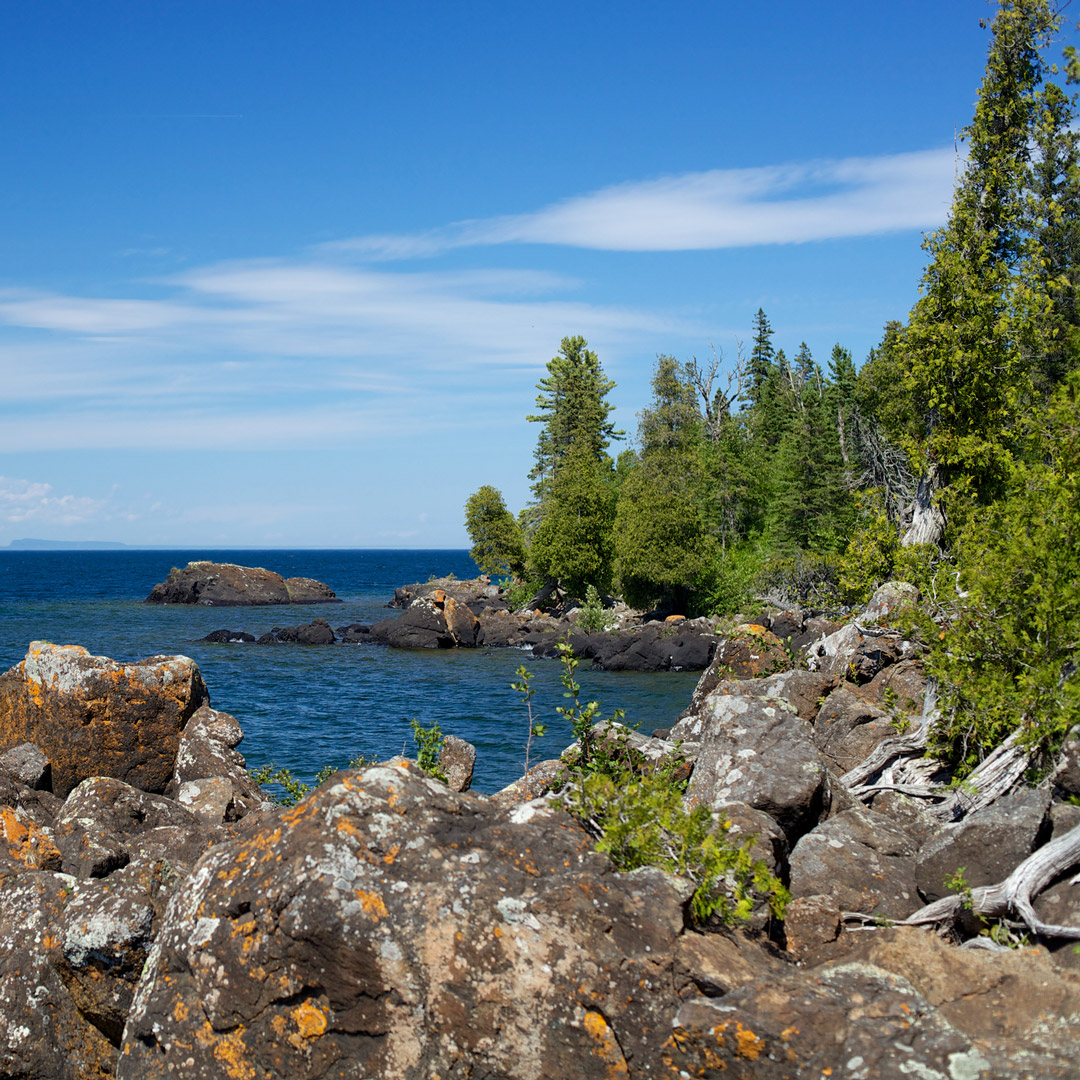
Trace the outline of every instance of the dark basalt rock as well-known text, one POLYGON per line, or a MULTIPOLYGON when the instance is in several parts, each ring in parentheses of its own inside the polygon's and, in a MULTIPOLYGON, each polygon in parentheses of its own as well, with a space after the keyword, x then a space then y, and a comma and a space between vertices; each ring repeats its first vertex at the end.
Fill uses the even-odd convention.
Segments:
POLYGON ((252 643, 256 642, 256 636, 245 631, 235 631, 227 629, 221 629, 212 632, 204 637, 201 641, 213 643, 252 643))
POLYGON ((260 637, 257 642, 260 645, 291 643, 306 645, 324 645, 333 644, 336 639, 333 631, 325 619, 315 619, 310 624, 288 627, 275 628, 260 637))
POLYGON ((147 599, 146 603, 200 605, 205 606, 258 606, 284 604, 308 604, 340 602, 332 590, 324 584, 313 579, 300 577, 286 579, 276 572, 261 568, 242 567, 234 564, 193 561, 183 568, 174 568, 165 582, 155 585, 147 599))

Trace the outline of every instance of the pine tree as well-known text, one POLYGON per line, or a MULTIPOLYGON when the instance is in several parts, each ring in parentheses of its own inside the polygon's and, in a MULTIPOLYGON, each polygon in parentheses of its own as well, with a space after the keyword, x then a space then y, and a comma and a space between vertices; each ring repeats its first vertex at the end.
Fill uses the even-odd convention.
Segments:
POLYGON ((757 405, 761 400, 763 389, 774 363, 776 355, 772 345, 773 330, 763 309, 759 308, 753 319, 754 336, 748 364, 748 384, 746 400, 751 406, 757 405))
MULTIPOLYGON (((979 502, 989 500, 1000 490, 1010 466, 1024 404, 1031 399, 1033 356, 1037 353, 1036 313, 1042 305, 1029 277, 1020 273, 1031 250, 1028 192, 1038 99, 1045 70, 1039 52, 1059 23, 1047 0, 1004 0, 992 24, 993 36, 973 120, 963 133, 970 152, 946 225, 925 241, 931 260, 924 274, 922 290, 903 337, 906 387, 921 412, 925 430, 914 450, 928 468, 922 505, 930 511, 929 489, 944 485, 979 502)), ((914 543, 936 538, 932 519, 917 520, 904 540, 914 543)))

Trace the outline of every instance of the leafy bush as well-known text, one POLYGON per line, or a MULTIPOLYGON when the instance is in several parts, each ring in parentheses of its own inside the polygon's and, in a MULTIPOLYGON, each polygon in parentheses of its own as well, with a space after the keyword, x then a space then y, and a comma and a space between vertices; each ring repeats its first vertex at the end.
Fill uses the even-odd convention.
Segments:
POLYGON ((506 602, 511 611, 516 611, 522 608, 546 584, 542 578, 528 577, 527 578, 517 579, 507 588, 505 595, 506 602))
POLYGON ((752 599, 754 580, 762 565, 762 557, 751 544, 737 547, 730 547, 712 563, 700 600, 695 606, 694 613, 712 616, 724 616, 733 614, 745 608, 748 601, 752 599))
POLYGON ((578 663, 568 642, 557 645, 563 669, 561 677, 570 706, 557 709, 570 722, 579 744, 563 776, 558 803, 583 824, 618 869, 627 871, 651 865, 692 880, 697 885, 692 899, 693 914, 702 923, 714 916, 727 925, 750 918, 756 903, 766 901, 775 917, 781 918, 789 894, 762 861, 751 858, 753 837, 736 846, 727 836, 727 821, 715 820, 706 806, 685 810, 682 800, 688 773, 682 755, 677 753, 658 765, 630 746, 619 709, 595 731, 600 703, 581 704, 574 674, 578 663))
POLYGON ((421 769, 434 778, 445 783, 448 779, 438 764, 444 740, 439 723, 435 720, 429 728, 423 727, 415 717, 410 722, 417 751, 417 763, 421 769))
POLYGON ((587 585, 585 599, 578 616, 578 624, 585 629, 594 632, 602 632, 608 630, 612 621, 611 616, 605 607, 598 591, 593 585, 587 585))
MULTIPOLYGON (((341 767, 332 765, 324 765, 315 775, 311 786, 296 778, 288 768, 278 768, 274 762, 270 762, 255 770, 248 770, 252 781, 261 786, 271 786, 265 793, 276 803, 282 806, 293 806, 314 788, 321 786, 329 777, 339 771, 341 767), (280 787, 281 791, 273 790, 280 787)), ((374 764, 374 760, 361 755, 352 759, 346 767, 353 768, 364 768, 374 764)))
POLYGON ((728 822, 715 820, 707 807, 698 806, 688 812, 683 806, 681 787, 662 774, 626 772, 613 775, 602 772, 577 775, 560 794, 561 805, 589 828, 597 838, 597 849, 606 853, 618 869, 627 871, 651 865, 692 880, 696 886, 691 903, 694 915, 701 923, 714 916, 726 925, 749 919, 756 905, 765 900, 775 918, 782 918, 788 892, 762 861, 751 857, 752 839, 737 845, 727 837, 728 822))

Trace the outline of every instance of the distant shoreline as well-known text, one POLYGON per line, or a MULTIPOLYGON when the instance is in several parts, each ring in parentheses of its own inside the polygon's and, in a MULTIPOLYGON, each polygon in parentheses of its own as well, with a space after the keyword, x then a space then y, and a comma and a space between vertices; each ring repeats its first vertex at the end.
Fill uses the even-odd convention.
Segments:
POLYGON ((66 551, 116 551, 137 552, 141 551, 212 552, 287 551, 291 552, 314 551, 334 552, 342 551, 396 552, 400 551, 460 553, 467 551, 468 547, 339 547, 335 546, 313 547, 270 545, 131 545, 120 542, 104 541, 56 541, 32 539, 11 540, 5 547, 0 547, 0 551, 25 552, 66 551))

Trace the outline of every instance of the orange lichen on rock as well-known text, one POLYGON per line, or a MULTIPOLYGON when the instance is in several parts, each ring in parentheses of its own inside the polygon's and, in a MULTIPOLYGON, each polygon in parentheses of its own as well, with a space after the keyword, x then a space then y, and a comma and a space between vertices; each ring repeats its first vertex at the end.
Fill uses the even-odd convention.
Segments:
POLYGON ((614 1033, 601 1013, 594 1011, 587 1011, 583 1021, 586 1032, 595 1040, 591 1052, 606 1065, 605 1075, 610 1080, 625 1080, 630 1075, 627 1064, 614 1033))
POLYGON ((45 832, 33 820, 23 819, 17 810, 4 806, 0 811, 0 837, 11 856, 31 869, 50 870, 59 870, 62 862, 61 853, 45 832))

